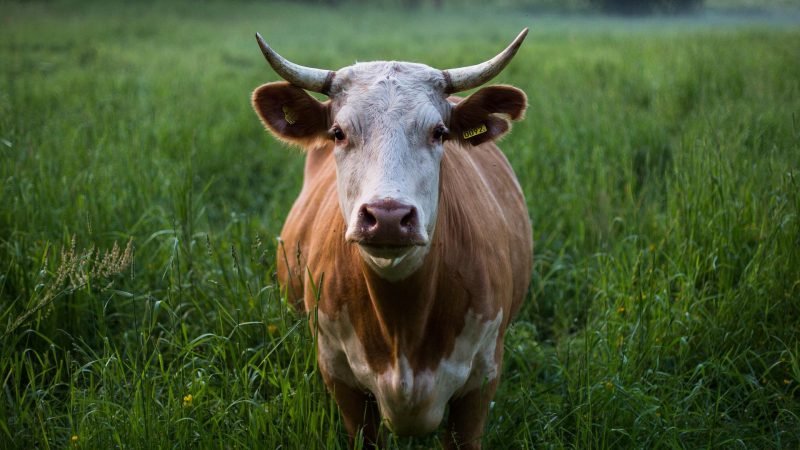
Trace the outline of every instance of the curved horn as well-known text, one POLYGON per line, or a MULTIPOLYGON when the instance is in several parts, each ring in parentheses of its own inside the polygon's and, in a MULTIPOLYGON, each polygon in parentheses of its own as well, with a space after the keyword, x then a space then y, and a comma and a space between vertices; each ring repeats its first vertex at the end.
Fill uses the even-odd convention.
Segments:
POLYGON ((501 72, 511 60, 521 45, 528 32, 528 28, 524 28, 507 48, 491 59, 482 63, 476 65, 465 67, 446 70, 442 71, 447 84, 444 91, 449 94, 467 90, 481 85, 489 81, 501 72))
POLYGON ((259 46, 266 59, 277 74, 294 85, 303 89, 328 95, 331 84, 335 75, 334 71, 320 69, 301 66, 286 59, 270 48, 259 33, 256 33, 256 38, 259 46))

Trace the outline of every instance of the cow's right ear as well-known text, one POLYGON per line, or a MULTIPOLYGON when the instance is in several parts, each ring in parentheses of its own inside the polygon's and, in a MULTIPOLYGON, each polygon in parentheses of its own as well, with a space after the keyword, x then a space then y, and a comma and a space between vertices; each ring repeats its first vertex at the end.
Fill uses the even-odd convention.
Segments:
POLYGON ((252 93, 252 103, 255 110, 266 127, 278 138, 289 143, 304 146, 309 144, 316 140, 328 138, 329 122, 329 102, 321 102, 312 97, 302 89, 285 82, 272 82, 259 87, 252 93))

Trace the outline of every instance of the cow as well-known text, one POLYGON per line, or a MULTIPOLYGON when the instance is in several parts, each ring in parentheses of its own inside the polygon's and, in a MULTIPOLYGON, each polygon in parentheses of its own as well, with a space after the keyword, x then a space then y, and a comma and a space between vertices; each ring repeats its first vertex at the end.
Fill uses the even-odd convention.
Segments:
POLYGON ((526 94, 514 87, 502 85, 484 87, 463 99, 450 95, 479 87, 500 73, 512 59, 528 32, 526 27, 506 49, 484 63, 445 71, 411 62, 383 61, 359 63, 334 71, 301 66, 281 57, 256 34, 261 51, 275 72, 285 80, 260 86, 252 93, 252 105, 266 128, 278 139, 303 148, 306 157, 302 188, 282 228, 277 260, 278 279, 287 298, 296 305, 303 304, 316 339, 318 367, 327 388, 337 403, 352 445, 360 432, 368 443, 383 444, 387 429, 398 435, 423 435, 436 431, 448 410, 444 441, 447 448, 479 448, 489 407, 500 380, 504 334, 528 292, 533 262, 532 230, 524 195, 509 162, 494 142, 510 130, 511 121, 521 120, 527 106, 526 94), (323 94, 328 99, 321 102, 305 91, 323 94))

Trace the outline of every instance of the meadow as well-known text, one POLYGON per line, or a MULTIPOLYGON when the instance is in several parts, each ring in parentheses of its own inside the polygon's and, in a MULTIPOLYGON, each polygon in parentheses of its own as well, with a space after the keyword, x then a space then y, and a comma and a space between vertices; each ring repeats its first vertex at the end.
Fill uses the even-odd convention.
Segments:
MULTIPOLYGON (((441 68, 473 64, 497 53, 526 25, 532 30, 514 61, 494 82, 520 86, 530 98, 527 116, 501 144, 524 188, 534 228, 535 264, 530 295, 507 336, 503 378, 484 435, 484 448, 800 448, 800 26, 796 16, 757 21, 723 16, 710 21, 688 17, 626 20, 600 17, 560 17, 512 8, 403 11, 255 2, 176 2, 164 3, 4 2, 0 23, 0 448, 346 448, 347 439, 334 402, 327 394, 315 366, 314 342, 305 318, 287 306, 275 281, 276 236, 302 182, 303 153, 276 142, 264 131, 248 101, 254 87, 277 79, 259 52, 252 34, 258 30, 278 52, 301 64, 334 69, 359 61, 390 59, 417 61, 441 68)), ((437 448, 439 437, 390 440, 390 448, 437 448)))

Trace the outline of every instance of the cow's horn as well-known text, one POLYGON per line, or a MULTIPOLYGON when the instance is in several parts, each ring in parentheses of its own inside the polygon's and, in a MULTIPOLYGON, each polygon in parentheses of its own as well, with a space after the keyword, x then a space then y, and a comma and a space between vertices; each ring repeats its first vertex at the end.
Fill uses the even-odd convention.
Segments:
POLYGON ((270 48, 259 33, 256 33, 256 38, 260 48, 266 59, 277 74, 294 85, 307 90, 328 95, 332 82, 335 75, 334 71, 320 69, 301 66, 286 59, 270 48))
POLYGON ((489 81, 501 72, 512 59, 521 45, 528 32, 528 28, 524 28, 507 48, 491 59, 482 63, 476 65, 446 70, 442 71, 446 81, 447 85, 445 89, 445 93, 454 93, 467 90, 481 85, 489 81))

